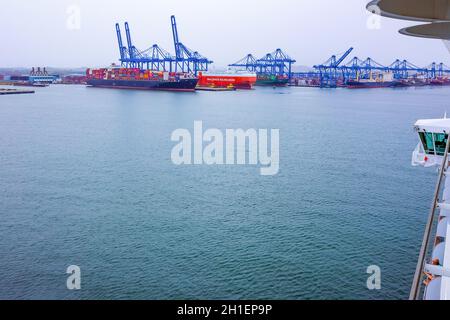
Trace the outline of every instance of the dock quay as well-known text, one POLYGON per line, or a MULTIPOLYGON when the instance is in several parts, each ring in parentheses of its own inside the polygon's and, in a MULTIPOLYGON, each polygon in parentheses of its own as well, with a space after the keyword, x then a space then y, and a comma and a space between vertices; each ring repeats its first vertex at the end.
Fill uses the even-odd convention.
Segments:
POLYGON ((6 89, 0 88, 0 95, 5 95, 22 94, 32 94, 36 92, 32 90, 28 90, 12 89, 6 89))
POLYGON ((211 87, 201 86, 197 86, 196 89, 198 91, 235 91, 236 89, 237 88, 231 87, 211 87))

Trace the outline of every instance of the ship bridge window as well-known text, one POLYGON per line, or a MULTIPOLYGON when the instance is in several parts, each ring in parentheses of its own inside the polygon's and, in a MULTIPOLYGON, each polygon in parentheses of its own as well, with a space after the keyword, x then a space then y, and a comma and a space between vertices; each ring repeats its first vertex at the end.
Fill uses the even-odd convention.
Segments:
POLYGON ((443 156, 445 152, 446 142, 447 144, 448 135, 443 133, 436 133, 420 132, 419 135, 422 143, 424 147, 425 152, 430 155, 435 155, 443 156))

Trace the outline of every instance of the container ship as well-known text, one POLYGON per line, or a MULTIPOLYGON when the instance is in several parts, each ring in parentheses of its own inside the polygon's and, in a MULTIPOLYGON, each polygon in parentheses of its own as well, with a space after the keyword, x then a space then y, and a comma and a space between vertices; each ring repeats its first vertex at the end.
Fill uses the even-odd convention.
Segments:
POLYGON ((200 72, 199 75, 198 87, 224 88, 245 89, 249 90, 253 88, 253 87, 257 81, 257 77, 256 73, 243 73, 237 72, 215 73, 204 73, 200 72))
POLYGON ((346 84, 349 89, 375 88, 385 88, 400 87, 404 87, 405 85, 404 83, 395 80, 392 73, 387 72, 385 73, 381 73, 374 76, 371 73, 368 79, 360 79, 358 75, 356 80, 348 80, 346 84))
POLYGON ((256 85, 259 86, 273 86, 278 87, 287 86, 289 82, 289 77, 287 76, 278 75, 274 75, 258 74, 257 77, 256 85))
POLYGON ((175 91, 194 92, 198 82, 198 78, 191 74, 186 73, 164 72, 160 71, 142 70, 138 68, 124 68, 113 66, 109 68, 91 69, 87 69, 86 74, 86 82, 88 86, 107 88, 129 89, 152 90, 175 91))
POLYGON ((430 85, 437 86, 439 86, 450 85, 450 79, 445 77, 437 77, 436 79, 432 79, 430 82, 430 85))

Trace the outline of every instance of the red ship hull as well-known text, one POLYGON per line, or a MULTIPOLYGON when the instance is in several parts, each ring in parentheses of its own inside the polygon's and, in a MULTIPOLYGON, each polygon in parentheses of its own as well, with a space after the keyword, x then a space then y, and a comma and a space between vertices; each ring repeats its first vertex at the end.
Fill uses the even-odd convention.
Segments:
POLYGON ((199 73, 199 79, 198 86, 201 87, 226 88, 244 89, 248 90, 252 89, 255 84, 257 80, 256 74, 229 74, 225 73, 221 74, 207 74, 199 73))

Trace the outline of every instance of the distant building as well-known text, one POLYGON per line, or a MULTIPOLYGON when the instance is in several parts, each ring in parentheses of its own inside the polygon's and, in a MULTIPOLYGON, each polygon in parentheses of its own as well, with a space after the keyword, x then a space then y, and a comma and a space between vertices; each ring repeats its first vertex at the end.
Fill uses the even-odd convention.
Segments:
POLYGON ((37 83, 46 84, 50 84, 55 82, 57 78, 56 76, 50 75, 47 72, 46 68, 43 68, 42 72, 40 66, 36 69, 33 67, 30 73, 28 81, 32 84, 37 83))
POLYGON ((28 77, 28 81, 33 84, 34 83, 51 84, 55 82, 56 80, 56 76, 46 75, 48 76, 30 76, 28 77))

